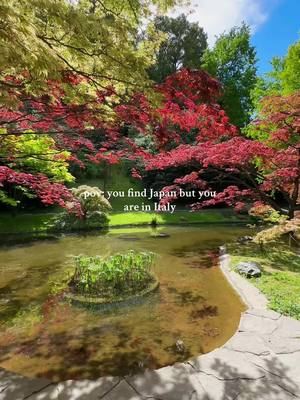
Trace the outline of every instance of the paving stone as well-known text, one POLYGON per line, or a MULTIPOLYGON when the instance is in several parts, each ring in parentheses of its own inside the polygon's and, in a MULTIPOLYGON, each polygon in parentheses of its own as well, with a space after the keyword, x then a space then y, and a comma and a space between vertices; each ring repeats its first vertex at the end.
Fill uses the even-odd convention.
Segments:
POLYGON ((278 329, 273 333, 277 335, 275 336, 278 336, 286 338, 300 338, 300 321, 298 321, 289 317, 283 316, 282 316, 279 321, 278 329))
POLYGON ((0 400, 22 400, 27 397, 34 393, 38 393, 44 388, 48 387, 52 385, 50 381, 45 379, 31 379, 12 373, 6 371, 0 368, 0 400))
POLYGON ((299 353, 300 349, 300 338, 285 338, 279 337, 274 334, 275 335, 273 335, 264 339, 267 347, 273 352, 277 354, 286 353, 293 353, 298 351, 299 353))
POLYGON ((263 338, 258 335, 251 332, 238 332, 225 344, 225 348, 244 353, 249 353, 257 355, 265 355, 271 353, 267 346, 263 338))
POLYGON ((271 335, 278 327, 281 319, 279 320, 266 319, 266 318, 260 316, 256 316, 248 313, 244 313, 241 318, 239 327, 239 331, 246 332, 253 332, 262 335, 271 335))
POLYGON ((127 382, 123 380, 112 390, 106 395, 103 397, 98 397, 99 400, 101 399, 106 400, 144 400, 127 382))
POLYGON ((287 391, 296 395, 300 398, 300 352, 288 354, 270 355, 259 357, 249 356, 249 360, 259 367, 267 373, 270 380, 287 391))
POLYGON ((68 381, 61 383, 63 387, 60 393, 59 392, 58 400, 65 400, 69 399, 76 400, 97 400, 103 396, 108 393, 116 386, 121 382, 121 378, 115 377, 104 377, 98 379, 94 381, 88 380, 72 381, 68 381))
POLYGON ((65 400, 69 399, 76 400, 97 400, 103 396, 115 387, 121 380, 121 378, 113 377, 104 377, 94 381, 88 380, 83 380, 75 381, 71 380, 52 385, 46 388, 40 392, 33 395, 28 398, 31 400, 65 400))
POLYGON ((63 389, 63 385, 62 383, 58 383, 58 384, 53 383, 53 384, 48 386, 40 391, 33 393, 26 398, 26 399, 31 400, 57 400, 61 398, 59 396, 63 389))
POLYGON ((245 355, 244 353, 233 351, 225 348, 221 348, 207 354, 197 357, 190 362, 196 371, 204 373, 215 377, 219 379, 232 379, 240 378, 249 379, 256 379, 264 377, 265 373, 260 369, 248 361, 249 354, 245 355))
POLYGON ((295 396, 287 392, 278 386, 275 382, 265 378, 249 380, 250 379, 230 379, 220 380, 212 376, 208 376, 202 373, 200 373, 197 378, 202 382, 206 395, 203 399, 214 400, 230 400, 234 399, 239 400, 295 400, 295 396))
POLYGON ((183 364, 176 364, 172 366, 162 368, 155 371, 147 371, 143 374, 138 375, 126 378, 129 383, 137 390, 137 392, 146 397, 154 396, 164 400, 189 400, 193 397, 195 400, 204 398, 199 396, 204 396, 203 390, 198 381, 193 379, 193 375, 195 372, 190 365, 182 363, 183 364))
POLYGON ((276 312, 272 310, 266 309, 250 309, 246 311, 246 314, 262 317, 274 320, 278 320, 281 316, 281 314, 276 312))
POLYGON ((237 273, 230 270, 230 266, 227 265, 227 261, 222 262, 221 259, 221 269, 231 284, 249 308, 256 309, 266 309, 268 302, 265 296, 254 286, 243 277, 237 273))

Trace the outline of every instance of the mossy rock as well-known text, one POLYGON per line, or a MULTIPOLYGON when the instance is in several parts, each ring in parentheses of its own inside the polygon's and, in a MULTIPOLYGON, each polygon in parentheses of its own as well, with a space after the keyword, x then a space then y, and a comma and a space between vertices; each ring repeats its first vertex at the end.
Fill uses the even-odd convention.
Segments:
POLYGON ((120 307, 128 305, 137 303, 144 298, 148 296, 159 288, 159 283, 158 279, 154 276, 154 280, 149 285, 149 286, 138 292, 133 294, 111 298, 106 298, 94 296, 86 296, 79 294, 74 293, 70 291, 64 294, 64 299, 70 301, 72 304, 82 306, 88 308, 107 309, 113 307, 120 307))

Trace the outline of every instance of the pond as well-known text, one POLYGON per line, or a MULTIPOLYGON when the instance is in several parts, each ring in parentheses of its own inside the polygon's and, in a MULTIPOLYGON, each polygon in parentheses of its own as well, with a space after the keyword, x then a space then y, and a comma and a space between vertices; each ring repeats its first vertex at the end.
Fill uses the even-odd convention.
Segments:
POLYGON ((65 235, 52 240, 39 240, 12 246, 1 246, 0 254, 0 367, 31 377, 46 377, 54 381, 73 379, 96 378, 107 375, 125 375, 149 368, 154 369, 188 359, 194 356, 211 351, 225 343, 237 329, 241 313, 245 308, 222 274, 218 265, 218 246, 248 233, 247 228, 228 226, 200 227, 168 227, 163 230, 171 236, 163 238, 152 238, 148 229, 124 232, 116 229, 105 235, 65 235), (62 292, 67 278, 72 272, 72 256, 80 254, 105 256, 130 249, 154 251, 157 255, 154 271, 160 282, 159 290, 135 304, 104 310, 90 310, 70 304, 63 300, 62 292))

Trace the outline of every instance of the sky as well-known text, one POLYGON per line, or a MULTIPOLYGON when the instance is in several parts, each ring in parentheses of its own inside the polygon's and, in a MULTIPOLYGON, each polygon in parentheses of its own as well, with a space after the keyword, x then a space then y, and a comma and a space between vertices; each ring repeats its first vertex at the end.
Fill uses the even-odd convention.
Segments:
POLYGON ((270 61, 273 56, 282 56, 286 54, 289 45, 296 41, 299 37, 300 29, 300 0, 190 0, 190 6, 186 6, 176 9, 174 16, 184 12, 189 20, 193 22, 198 22, 204 29, 208 35, 209 46, 213 46, 216 36, 230 29, 231 27, 240 25, 243 20, 251 27, 252 35, 252 42, 255 46, 257 50, 258 62, 258 73, 263 74, 271 69, 270 61))

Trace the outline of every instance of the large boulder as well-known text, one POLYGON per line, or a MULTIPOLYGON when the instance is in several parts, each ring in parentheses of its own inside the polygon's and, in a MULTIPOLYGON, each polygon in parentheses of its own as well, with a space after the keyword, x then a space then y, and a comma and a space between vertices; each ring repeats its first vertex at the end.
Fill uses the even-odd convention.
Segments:
POLYGON ((236 268, 239 273, 245 275, 250 278, 251 277, 257 277, 261 276, 261 267, 259 263, 248 261, 250 262, 241 262, 236 265, 236 268))

